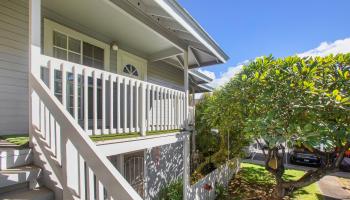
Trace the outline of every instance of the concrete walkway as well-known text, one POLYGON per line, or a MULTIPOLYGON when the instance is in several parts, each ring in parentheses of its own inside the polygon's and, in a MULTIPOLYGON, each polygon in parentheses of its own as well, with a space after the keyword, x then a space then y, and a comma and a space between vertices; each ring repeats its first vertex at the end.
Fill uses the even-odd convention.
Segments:
POLYGON ((324 200, 350 200, 350 193, 345 189, 343 187, 339 182, 338 177, 334 176, 324 176, 318 183, 319 187, 323 195, 324 200))

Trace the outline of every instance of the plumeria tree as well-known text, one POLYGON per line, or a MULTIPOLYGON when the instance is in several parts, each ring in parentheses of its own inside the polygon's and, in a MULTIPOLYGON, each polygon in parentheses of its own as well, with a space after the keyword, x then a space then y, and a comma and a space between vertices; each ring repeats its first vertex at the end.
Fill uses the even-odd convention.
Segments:
POLYGON ((254 140, 261 145, 262 141, 267 148, 264 152, 265 158, 265 168, 274 175, 277 184, 274 193, 277 198, 281 198, 289 194, 295 189, 306 186, 318 180, 324 176, 338 170, 344 156, 345 151, 350 147, 350 54, 340 54, 335 56, 302 58, 295 56, 282 59, 276 59, 271 56, 257 59, 245 66, 241 72, 230 80, 227 84, 213 94, 211 102, 203 116, 212 127, 218 127, 222 134, 228 132, 243 141, 248 140, 254 140), (294 145, 302 146, 322 158, 321 166, 315 170, 311 170, 298 180, 288 181, 283 179, 285 151, 286 145, 292 141, 294 145))

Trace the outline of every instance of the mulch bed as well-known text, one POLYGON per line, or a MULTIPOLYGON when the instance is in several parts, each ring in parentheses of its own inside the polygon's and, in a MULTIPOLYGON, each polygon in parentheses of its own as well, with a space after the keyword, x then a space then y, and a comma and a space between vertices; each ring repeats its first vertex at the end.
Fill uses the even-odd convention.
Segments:
MULTIPOLYGON (((278 199, 272 197, 273 189, 273 185, 271 184, 252 183, 247 181, 243 178, 241 173, 238 173, 231 181, 228 187, 228 199, 231 200, 276 200, 278 199)), ((286 197, 284 199, 288 200, 290 198, 286 197)))

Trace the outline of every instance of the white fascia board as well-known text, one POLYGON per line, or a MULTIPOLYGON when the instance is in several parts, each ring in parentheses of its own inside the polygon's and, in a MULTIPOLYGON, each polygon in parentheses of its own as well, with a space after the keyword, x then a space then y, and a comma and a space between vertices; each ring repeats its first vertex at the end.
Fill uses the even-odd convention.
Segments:
POLYGON ((214 88, 206 84, 200 84, 197 86, 203 89, 208 91, 206 92, 211 92, 215 89, 214 88))
POLYGON ((206 83, 209 83, 213 81, 214 80, 204 74, 196 70, 192 69, 193 70, 189 70, 189 74, 190 74, 195 77, 201 80, 206 83))
POLYGON ((161 7, 171 16, 178 22, 191 34, 207 48, 220 60, 224 63, 228 60, 228 56, 224 53, 214 41, 204 30, 176 1, 172 0, 155 0, 156 3, 161 7), (208 40, 216 46, 218 48, 214 48, 208 41, 208 40), (188 22, 190 20, 191 24, 188 22), (184 19, 187 18, 187 21, 184 19), (206 38, 208 39, 203 39, 206 38))
POLYGON ((134 138, 114 140, 107 141, 101 142, 97 142, 96 145, 100 152, 102 152, 105 156, 109 156, 131 152, 145 149, 174 143, 178 142, 183 141, 185 137, 188 133, 184 132, 177 132, 175 133, 152 136, 147 136, 134 138))

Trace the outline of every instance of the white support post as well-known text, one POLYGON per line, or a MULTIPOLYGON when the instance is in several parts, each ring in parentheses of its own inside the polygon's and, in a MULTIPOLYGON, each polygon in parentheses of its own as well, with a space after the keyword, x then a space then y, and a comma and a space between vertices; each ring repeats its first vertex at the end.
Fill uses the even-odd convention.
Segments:
MULTIPOLYGON (((29 37, 28 41, 29 41, 29 70, 28 76, 33 75, 40 79, 40 73, 41 69, 40 68, 41 46, 41 0, 29 0, 29 37)), ((40 101, 38 96, 33 91, 31 85, 30 78, 28 78, 29 92, 29 123, 28 122, 29 130, 29 135, 30 145, 32 145, 33 126, 40 127, 40 116, 39 111, 40 101)))
POLYGON ((110 129, 109 133, 112 134, 113 134, 114 126, 113 121, 114 123, 114 104, 113 100, 114 101, 113 97, 114 93, 113 94, 114 86, 114 78, 111 74, 109 78, 110 88, 110 106, 109 111, 110 109, 110 129))
MULTIPOLYGON (((185 94, 184 99, 185 97, 184 104, 184 119, 185 125, 184 127, 187 131, 188 127, 188 116, 189 98, 189 81, 188 64, 188 51, 187 51, 185 52, 184 53, 184 90, 185 94)), ((188 49, 189 51, 189 48, 188 49)))
POLYGON ((186 200, 188 199, 188 192, 190 185, 189 181, 190 165, 190 145, 189 138, 190 136, 188 132, 186 132, 185 137, 183 142, 184 148, 183 146, 184 162, 183 181, 183 199, 186 200))
POLYGON ((140 113, 141 117, 140 126, 140 131, 142 136, 146 136, 146 128, 147 130, 146 125, 147 127, 146 122, 146 109, 144 108, 148 107, 146 105, 146 95, 145 93, 146 87, 144 82, 142 82, 141 85, 141 94, 140 113))
POLYGON ((190 185, 189 183, 190 159, 189 135, 189 133, 187 133, 188 127, 188 106, 189 100, 188 102, 189 92, 189 85, 188 64, 188 55, 189 47, 188 50, 184 52, 184 93, 185 91, 184 100, 184 117, 185 127, 184 125, 186 136, 185 135, 184 146, 184 162, 183 183, 183 192, 184 192, 183 196, 184 200, 188 199, 187 195, 187 191, 190 185))

